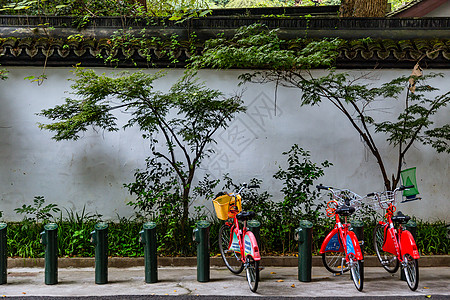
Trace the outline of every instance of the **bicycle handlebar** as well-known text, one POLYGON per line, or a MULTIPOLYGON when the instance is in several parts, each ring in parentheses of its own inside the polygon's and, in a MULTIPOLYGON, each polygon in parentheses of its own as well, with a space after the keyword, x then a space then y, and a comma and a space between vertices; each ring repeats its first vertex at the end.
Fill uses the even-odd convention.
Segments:
POLYGON ((248 183, 243 183, 241 187, 236 194, 237 195, 241 193, 245 188, 259 188, 260 186, 255 184, 251 185, 246 184, 248 183))
POLYGON ((362 197, 348 189, 337 189, 330 186, 325 186, 321 184, 320 184, 316 186, 316 187, 318 191, 322 190, 326 190, 330 192, 333 196, 333 199, 337 201, 339 205, 343 205, 344 204, 348 206, 359 207, 361 202, 362 197))
POLYGON ((413 188, 416 186, 412 185, 404 186, 403 185, 399 187, 398 190, 401 191, 405 190, 406 189, 413 188))
POLYGON ((321 184, 319 185, 316 186, 316 187, 318 191, 322 190, 322 189, 324 190, 328 190, 333 188, 328 186, 324 186, 321 184))
POLYGON ((395 205, 396 199, 396 193, 407 189, 413 188, 416 186, 412 185, 410 185, 406 186, 402 185, 392 191, 376 192, 372 192, 374 193, 367 194, 367 197, 374 197, 377 202, 382 209, 386 209, 388 205, 395 205))

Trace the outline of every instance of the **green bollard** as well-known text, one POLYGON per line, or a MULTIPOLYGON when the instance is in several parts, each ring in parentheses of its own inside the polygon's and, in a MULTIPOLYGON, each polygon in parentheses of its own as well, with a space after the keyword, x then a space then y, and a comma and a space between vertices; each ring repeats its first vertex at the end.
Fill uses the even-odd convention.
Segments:
POLYGON ((144 246, 145 271, 145 283, 155 283, 158 281, 157 268, 157 248, 156 227, 156 223, 152 222, 148 222, 143 225, 143 229, 140 233, 140 241, 144 246))
POLYGON ((44 226, 44 230, 41 234, 41 242, 45 247, 45 284, 49 285, 58 284, 58 251, 57 232, 58 228, 57 224, 53 223, 49 223, 44 226))
POLYGON ((353 220, 350 222, 351 226, 350 230, 354 232, 358 240, 361 250, 362 253, 364 253, 364 225, 363 221, 359 220, 353 220))
POLYGON ((95 245, 95 284, 106 284, 108 281, 108 223, 101 222, 96 224, 94 228, 95 230, 91 232, 91 243, 95 245))
POLYGON ((413 220, 409 220, 405 226, 408 231, 413 235, 415 241, 417 238, 417 223, 413 220))
POLYGON ((300 223, 300 227, 296 229, 295 235, 295 239, 299 242, 298 267, 298 280, 304 282, 311 282, 312 264, 312 233, 313 223, 307 220, 301 220, 300 223))
POLYGON ((5 223, 0 223, 0 284, 6 284, 7 282, 7 224, 5 223))
POLYGON ((253 233, 256 239, 259 248, 261 246, 260 241, 260 228, 261 224, 259 221, 255 220, 251 220, 247 222, 247 226, 249 230, 253 233))
MULTIPOLYGON (((412 235, 415 241, 417 237, 417 224, 415 221, 411 220, 410 220, 406 223, 405 228, 405 229, 409 231, 412 235)), ((402 270, 400 273, 400 278, 402 281, 406 281, 406 277, 404 272, 402 270)))
POLYGON ((210 223, 207 221, 198 221, 193 233, 193 239, 197 244, 197 281, 202 282, 210 282, 210 272, 209 237, 209 229, 210 223))

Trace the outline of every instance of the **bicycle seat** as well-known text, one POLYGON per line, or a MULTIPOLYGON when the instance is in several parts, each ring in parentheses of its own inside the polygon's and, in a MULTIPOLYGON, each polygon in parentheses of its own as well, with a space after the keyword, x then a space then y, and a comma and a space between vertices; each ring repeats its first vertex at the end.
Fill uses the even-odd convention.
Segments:
POLYGON ((341 216, 349 216, 355 212, 355 207, 344 205, 342 205, 336 209, 335 213, 341 216))
POLYGON ((236 215, 236 217, 238 220, 245 221, 253 219, 254 216, 256 215, 254 211, 244 211, 236 215))
POLYGON ((410 216, 405 215, 400 211, 398 211, 397 215, 392 217, 391 220, 396 223, 400 223, 403 224, 408 222, 411 218, 410 216))

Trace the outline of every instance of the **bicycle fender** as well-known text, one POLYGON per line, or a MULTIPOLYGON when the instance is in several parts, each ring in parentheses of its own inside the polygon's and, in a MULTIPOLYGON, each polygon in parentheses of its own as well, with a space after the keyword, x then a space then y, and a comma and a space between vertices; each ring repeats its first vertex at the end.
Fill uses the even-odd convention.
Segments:
POLYGON ((257 261, 261 259, 261 258, 258 245, 256 239, 254 235, 251 231, 247 231, 244 236, 244 251, 245 257, 249 255, 252 256, 255 261, 257 261))
POLYGON ((360 247, 359 242, 354 232, 350 231, 347 234, 346 240, 347 254, 352 254, 355 256, 356 260, 363 260, 363 255, 360 247))
POLYGON ((321 245, 320 254, 322 254, 326 252, 344 252, 343 247, 340 242, 338 229, 334 228, 326 237, 321 245))
POLYGON ((404 254, 409 254, 415 259, 419 259, 420 257, 414 238, 412 234, 407 230, 403 230, 401 236, 401 242, 402 258, 404 254))

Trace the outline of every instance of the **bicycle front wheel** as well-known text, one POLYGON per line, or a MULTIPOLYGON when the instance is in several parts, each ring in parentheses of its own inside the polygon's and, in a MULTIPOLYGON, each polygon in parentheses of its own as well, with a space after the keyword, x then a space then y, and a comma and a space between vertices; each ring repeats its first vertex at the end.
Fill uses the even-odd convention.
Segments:
POLYGON ((223 260, 226 266, 232 273, 236 274, 240 274, 244 269, 244 265, 241 260, 241 253, 236 251, 229 250, 230 243, 231 229, 230 225, 225 224, 220 227, 219 233, 219 249, 223 260))
POLYGON ((417 289, 419 280, 419 268, 417 259, 412 258, 412 256, 408 254, 405 254, 403 258, 403 259, 406 264, 403 269, 407 283, 409 287, 413 292, 417 289))
POLYGON ((323 264, 328 271, 335 274, 337 273, 341 273, 345 272, 349 270, 345 261, 345 256, 344 252, 326 252, 322 254, 322 260, 323 264))
POLYGON ((258 287, 259 277, 259 261, 255 261, 251 256, 248 256, 246 260, 246 275, 250 290, 255 293, 258 287))
POLYGON ((376 254, 381 264, 385 270, 391 273, 396 273, 399 267, 399 262, 395 254, 383 251, 382 248, 385 242, 385 226, 381 225, 382 224, 377 224, 374 229, 373 236, 373 242, 376 254))
POLYGON ((359 292, 363 290, 364 278, 364 267, 363 262, 359 260, 357 261, 356 261, 351 258, 350 259, 350 268, 351 276, 355 286, 359 292))

